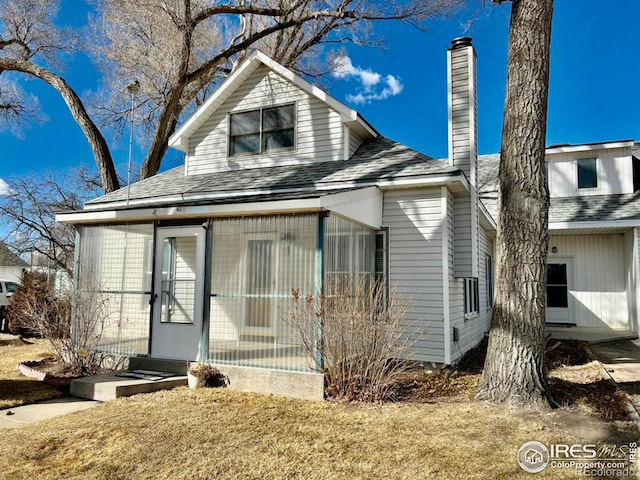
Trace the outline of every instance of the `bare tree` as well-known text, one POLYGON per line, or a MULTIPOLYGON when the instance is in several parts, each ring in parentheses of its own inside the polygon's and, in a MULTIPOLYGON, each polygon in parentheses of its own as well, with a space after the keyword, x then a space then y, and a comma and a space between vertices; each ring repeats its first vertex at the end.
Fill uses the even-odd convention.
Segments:
MULTIPOLYGON (((105 84, 95 111, 101 115, 102 126, 115 126, 115 131, 121 130, 130 112, 130 100, 125 86, 135 80, 141 83, 134 108, 145 126, 149 137, 148 152, 142 166, 141 179, 156 175, 168 146, 168 141, 182 115, 195 105, 252 49, 262 48, 286 65, 304 71, 304 58, 319 45, 338 42, 375 43, 370 27, 375 21, 396 20, 422 27, 427 19, 450 12, 463 0, 391 0, 384 2, 373 0, 239 0, 222 2, 209 0, 176 0, 154 1, 126 0, 94 0, 96 14, 91 23, 91 33, 86 35, 85 50, 101 67, 105 84)), ((0 0, 0 74, 11 71, 35 77, 49 84, 61 95, 92 148, 105 193, 117 189, 119 185, 113 161, 105 137, 89 115, 82 100, 59 72, 64 54, 75 47, 70 32, 63 32, 54 24, 59 0, 0 0)))
POLYGON ((6 241, 18 254, 33 253, 45 259, 50 267, 72 273, 75 238, 75 230, 72 226, 55 222, 55 216, 57 212, 79 210, 87 199, 95 197, 100 189, 100 179, 91 175, 85 168, 60 175, 51 171, 39 177, 35 176, 5 179, 11 194, 0 197, 0 215, 6 230, 6 241))
POLYGON ((548 246, 548 215, 549 197, 544 168, 551 27, 553 0, 512 0, 511 23, 510 27, 507 88, 502 136, 501 158, 499 170, 499 214, 496 244, 496 292, 488 351, 483 374, 477 392, 477 398, 533 407, 547 407, 551 399, 549 391, 545 358, 546 332, 545 328, 546 272, 546 258, 548 246))

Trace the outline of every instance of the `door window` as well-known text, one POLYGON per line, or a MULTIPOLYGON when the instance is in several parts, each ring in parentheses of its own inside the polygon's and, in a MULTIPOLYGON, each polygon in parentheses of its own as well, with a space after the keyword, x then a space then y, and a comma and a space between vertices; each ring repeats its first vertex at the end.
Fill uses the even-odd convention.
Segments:
POLYGON ((568 293, 567 270, 567 264, 563 263, 550 263, 547 267, 547 308, 568 308, 568 293))

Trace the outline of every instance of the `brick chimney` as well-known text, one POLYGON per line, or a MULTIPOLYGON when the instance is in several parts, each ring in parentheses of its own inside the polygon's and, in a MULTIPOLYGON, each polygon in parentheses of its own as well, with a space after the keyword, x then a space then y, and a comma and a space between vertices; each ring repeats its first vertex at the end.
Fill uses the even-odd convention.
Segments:
POLYGON ((477 149, 477 107, 476 84, 476 54, 470 37, 454 39, 448 51, 448 108, 449 130, 449 163, 463 171, 469 183, 470 191, 454 197, 454 253, 455 277, 478 277, 478 207, 476 187, 477 149))

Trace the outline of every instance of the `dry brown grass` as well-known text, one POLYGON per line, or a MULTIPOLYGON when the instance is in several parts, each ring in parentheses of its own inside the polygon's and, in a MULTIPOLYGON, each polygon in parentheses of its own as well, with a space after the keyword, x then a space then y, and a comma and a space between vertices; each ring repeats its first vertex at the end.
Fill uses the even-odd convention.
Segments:
MULTIPOLYGON (((480 403, 415 404, 411 403, 372 406, 332 403, 315 403, 214 389, 192 390, 181 388, 173 391, 142 395, 107 403, 87 411, 25 427, 0 431, 0 444, 13 446, 0 452, 0 470, 6 478, 24 479, 47 478, 108 479, 267 479, 298 478, 303 479, 528 478, 516 464, 516 453, 521 443, 533 439, 545 442, 566 440, 621 441, 624 434, 611 430, 611 425, 595 419, 562 412, 539 413, 480 403)), ((539 478, 573 478, 569 473, 556 471, 539 478)))
POLYGON ((3 336, 0 340, 0 409, 3 409, 33 402, 55 398, 62 396, 62 392, 41 382, 29 379, 21 375, 16 368, 17 364, 26 360, 36 360, 52 354, 47 340, 30 340, 31 344, 19 339, 12 339, 8 336, 3 336))
MULTIPOLYGON (((85 411, 23 427, 0 430, 0 477, 10 479, 234 479, 468 479, 532 478, 516 464, 516 451, 526 441, 588 443, 622 443, 638 439, 636 427, 628 423, 606 421, 578 410, 560 409, 544 413, 470 401, 463 393, 444 402, 434 398, 428 403, 405 402, 373 406, 369 405, 325 402, 316 403, 215 389, 180 389, 120 399, 85 411)), ((548 469, 535 478, 575 478, 573 472, 548 469)))

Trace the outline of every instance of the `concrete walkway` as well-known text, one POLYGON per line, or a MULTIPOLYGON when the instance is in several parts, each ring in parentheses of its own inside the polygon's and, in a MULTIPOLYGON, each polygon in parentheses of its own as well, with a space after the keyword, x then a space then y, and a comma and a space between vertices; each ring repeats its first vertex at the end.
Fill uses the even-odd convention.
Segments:
POLYGON ((590 345, 590 348, 594 354, 621 389, 626 392, 637 411, 640 411, 640 339, 626 340, 590 345))
POLYGON ((34 423, 51 418, 87 409, 99 404, 98 401, 80 399, 75 397, 66 397, 0 410, 0 428, 23 426, 24 425, 34 423))

